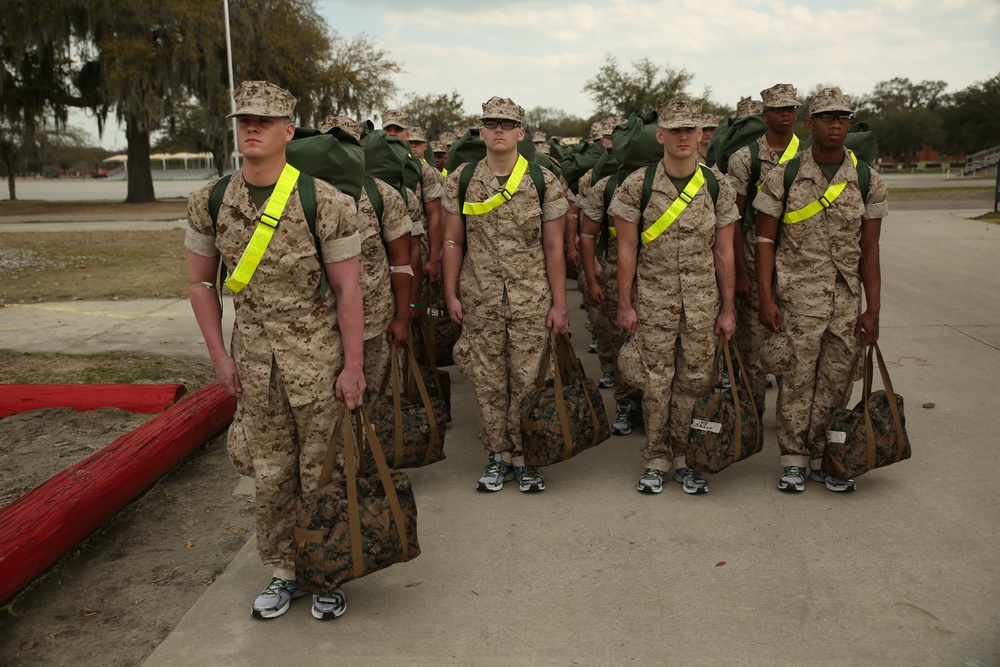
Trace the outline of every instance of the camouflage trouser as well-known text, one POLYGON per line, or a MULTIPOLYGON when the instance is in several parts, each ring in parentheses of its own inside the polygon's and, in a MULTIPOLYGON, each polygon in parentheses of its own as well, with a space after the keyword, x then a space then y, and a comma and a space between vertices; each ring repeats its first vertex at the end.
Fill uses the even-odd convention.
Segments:
POLYGON ((744 229, 743 255, 751 281, 751 303, 736 298, 736 308, 737 326, 734 338, 742 358, 745 370, 748 374, 758 413, 763 414, 765 402, 766 382, 766 370, 762 364, 759 352, 759 346, 765 330, 758 317, 759 305, 755 273, 754 253, 755 243, 755 235, 753 229, 744 229))
POLYGON ((387 393, 388 387, 390 355, 390 345, 384 332, 364 341, 363 348, 363 370, 366 382, 365 403, 369 402, 377 396, 383 393, 387 393), (387 390, 383 391, 384 386, 387 390))
MULTIPOLYGON (((342 402, 333 398, 296 407, 289 404, 276 364, 272 361, 270 382, 267 405, 248 405, 246 401, 239 400, 228 434, 227 448, 239 473, 254 477, 256 494, 255 526, 258 552, 263 563, 294 570, 293 536, 297 501, 300 493, 316 490, 335 420, 342 402)), ((343 470, 343 451, 338 454, 337 468, 343 470)))
POLYGON ((782 329, 786 334, 790 359, 789 370, 778 377, 777 414, 776 423, 781 465, 785 466, 818 467, 825 449, 828 424, 834 410, 847 405, 853 384, 849 376, 851 365, 861 345, 854 335, 854 328, 860 312, 860 298, 853 295, 844 281, 838 280, 832 301, 826 308, 817 308, 818 312, 827 311, 828 317, 819 317, 782 310, 782 329))
POLYGON ((617 286, 617 260, 609 251, 609 257, 602 263, 604 267, 602 283, 605 299, 603 304, 595 309, 595 313, 591 320, 592 330, 597 337, 598 345, 598 354, 602 373, 615 372, 616 380, 614 396, 618 404, 628 403, 638 408, 641 403, 642 390, 624 379, 617 371, 617 359, 622 346, 628 338, 628 334, 617 322, 618 299, 617 286))
POLYGON ((683 314, 676 331, 666 327, 644 326, 634 337, 641 355, 646 378, 642 396, 642 404, 647 440, 640 451, 648 467, 669 472, 671 465, 675 468, 686 467, 685 457, 693 407, 697 399, 711 392, 718 376, 715 363, 716 340, 713 321, 704 329, 692 330, 687 328, 686 319, 683 314))
POLYGON ((545 315, 513 315, 508 299, 505 295, 501 313, 474 314, 466 311, 461 335, 454 348, 453 354, 456 366, 473 384, 477 401, 481 442, 488 453, 501 453, 503 461, 519 466, 524 465, 519 408, 521 400, 534 386, 542 356, 549 340, 549 332, 545 325, 545 315))

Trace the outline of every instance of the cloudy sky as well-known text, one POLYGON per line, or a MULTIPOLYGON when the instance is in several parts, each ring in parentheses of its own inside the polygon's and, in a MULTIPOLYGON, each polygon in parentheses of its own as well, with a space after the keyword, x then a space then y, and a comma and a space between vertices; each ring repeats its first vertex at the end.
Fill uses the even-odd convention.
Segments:
MULTIPOLYGON (((481 103, 493 95, 509 96, 524 107, 554 107, 585 118, 593 112, 593 102, 581 88, 596 73, 607 53, 614 55, 624 67, 643 57, 694 74, 691 94, 699 95, 709 86, 713 100, 733 106, 742 94, 759 99, 759 91, 777 82, 791 82, 803 93, 817 84, 837 84, 850 95, 868 94, 877 82, 900 76, 914 81, 945 80, 951 92, 1000 73, 1000 0, 881 0, 877 2, 813 0, 786 2, 778 0, 597 0, 592 2, 484 0, 317 0, 317 8, 332 29, 347 37, 365 33, 405 68, 397 80, 401 98, 405 93, 436 94, 457 90, 465 100, 467 112, 479 112, 481 103)), ((103 145, 123 147, 108 134, 103 145)))

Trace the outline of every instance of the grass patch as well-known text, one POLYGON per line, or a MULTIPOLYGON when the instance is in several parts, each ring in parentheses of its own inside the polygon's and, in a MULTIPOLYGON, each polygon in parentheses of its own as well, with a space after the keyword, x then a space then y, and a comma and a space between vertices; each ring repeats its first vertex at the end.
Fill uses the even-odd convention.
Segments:
POLYGON ((68 300, 102 300, 148 298, 184 298, 187 294, 186 252, 183 245, 184 229, 172 230, 109 232, 44 232, 4 233, 0 260, 0 299, 8 303, 68 300))
POLYGON ((976 217, 975 220, 980 220, 1000 224, 1000 211, 991 211, 976 217))
POLYGON ((49 354, 0 354, 0 375, 5 383, 20 384, 68 384, 77 383, 138 384, 149 383, 186 384, 189 393, 216 381, 213 367, 207 357, 203 360, 183 358, 132 356, 117 354, 75 355, 49 354))

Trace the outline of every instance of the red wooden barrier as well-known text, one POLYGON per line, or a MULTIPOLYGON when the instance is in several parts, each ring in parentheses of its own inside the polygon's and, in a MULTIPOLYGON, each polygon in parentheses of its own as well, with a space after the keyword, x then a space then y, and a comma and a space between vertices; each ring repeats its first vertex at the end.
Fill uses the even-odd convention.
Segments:
POLYGON ((6 600, 54 563, 67 551, 87 536, 200 445, 231 423, 235 407, 235 398, 227 395, 219 384, 199 390, 140 427, 28 492, 0 511, 0 601, 6 600))
POLYGON ((78 411, 87 411, 105 407, 113 407, 132 412, 149 413, 159 413, 171 406, 187 392, 183 384, 154 385, 148 384, 0 384, 0 417, 32 410, 63 407, 72 408, 78 411))

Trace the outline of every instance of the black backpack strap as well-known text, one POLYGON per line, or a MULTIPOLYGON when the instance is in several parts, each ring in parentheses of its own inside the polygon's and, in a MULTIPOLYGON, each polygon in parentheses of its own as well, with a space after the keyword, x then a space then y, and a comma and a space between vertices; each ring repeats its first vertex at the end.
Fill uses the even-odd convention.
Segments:
POLYGON ((468 188, 475 170, 479 163, 467 163, 461 171, 458 184, 458 205, 459 213, 464 225, 466 222, 466 216, 463 210, 468 188))
POLYGON ((706 187, 714 205, 717 205, 719 192, 719 184, 715 175, 710 168, 703 164, 699 165, 706 182, 706 187))
POLYGON ((533 162, 529 162, 528 165, 530 175, 535 187, 538 196, 540 207, 545 203, 545 180, 540 166, 533 162))
POLYGON ((227 187, 232 178, 232 173, 219 179, 212 188, 209 199, 208 206, 209 211, 212 222, 213 233, 216 233, 218 217, 227 187))
POLYGON ((856 170, 858 174, 859 188, 861 192, 864 204, 867 205, 867 203, 871 181, 871 167, 864 161, 859 158, 856 170))

